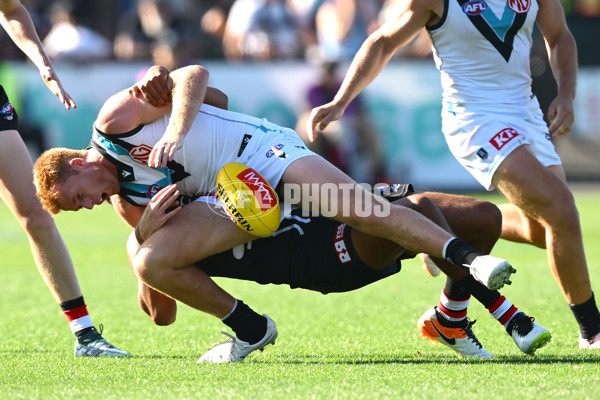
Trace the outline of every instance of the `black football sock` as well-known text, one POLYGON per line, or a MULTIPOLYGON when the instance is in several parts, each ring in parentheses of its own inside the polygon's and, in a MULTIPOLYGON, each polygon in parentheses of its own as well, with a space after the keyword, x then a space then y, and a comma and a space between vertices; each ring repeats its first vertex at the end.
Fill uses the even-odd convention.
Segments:
POLYGON ((474 279, 472 275, 468 275, 467 277, 457 282, 464 288, 464 290, 472 294, 484 307, 488 308, 496 302, 502 295, 496 290, 492 290, 488 288, 479 282, 474 279))
POLYGON ((241 300, 237 300, 237 304, 229 315, 225 317, 222 321, 233 330, 239 339, 252 344, 259 342, 265 335, 267 330, 267 319, 254 311, 241 300))
POLYGON ((437 312, 438 320, 443 326, 450 327, 462 327, 466 326, 467 321, 466 319, 470 296, 457 281, 447 278, 445 287, 440 297, 440 301, 437 307, 437 312))
POLYGON ((475 258, 484 254, 474 249, 461 239, 457 238, 452 238, 446 245, 444 251, 444 258, 450 262, 456 265, 462 266, 466 266, 471 265, 475 258))
POLYGON ((476 280, 470 275, 460 281, 460 284, 474 296, 488 311, 498 322, 504 326, 509 336, 512 332, 512 328, 514 324, 518 319, 512 319, 520 313, 526 316, 514 305, 503 296, 496 290, 491 290, 476 280))
POLYGON ((591 298, 582 304, 574 305, 569 305, 570 308, 575 318, 579 325, 582 338, 586 339, 590 339, 600 332, 600 315, 595 300, 593 292, 591 298))
POLYGON ((447 278, 446 283, 444 290, 445 293, 449 298, 457 300, 465 300, 469 299, 471 293, 467 290, 464 287, 461 283, 464 280, 457 281, 447 278))
POLYGON ((69 323, 71 329, 75 336, 78 338, 94 329, 93 324, 89 316, 83 296, 60 303, 60 306, 69 323))

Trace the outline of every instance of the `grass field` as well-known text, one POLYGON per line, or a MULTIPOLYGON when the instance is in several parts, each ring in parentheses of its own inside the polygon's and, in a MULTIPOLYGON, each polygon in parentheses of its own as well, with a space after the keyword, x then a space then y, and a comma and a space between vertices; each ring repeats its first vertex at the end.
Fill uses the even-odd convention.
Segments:
MULTIPOLYGON (((473 329, 485 347, 497 357, 495 361, 463 361, 448 349, 419 338, 415 325, 419 316, 438 301, 444 279, 428 277, 414 260, 404 263, 402 273, 350 294, 322 295, 301 290, 220 279, 220 284, 259 312, 270 314, 279 327, 278 343, 236 365, 199 365, 195 362, 211 343, 227 339, 218 332, 225 326, 215 319, 180 305, 178 321, 170 327, 155 327, 137 305, 137 284, 126 262, 124 244, 129 231, 107 205, 92 211, 61 214, 56 220, 70 249, 93 322, 105 325, 105 338, 136 356, 126 360, 72 358, 74 340, 63 315, 34 267, 25 235, 3 204, 0 208, 0 399, 192 399, 252 398, 257 399, 382 399, 386 398, 429 399, 491 398, 496 399, 600 399, 600 351, 588 352, 577 350, 578 328, 547 268, 544 251, 523 245, 500 242, 493 254, 507 258, 518 270, 512 286, 501 292, 553 333, 553 341, 534 357, 525 356, 481 305, 473 301, 468 315, 477 322, 473 329)), ((594 288, 600 294, 600 207, 600 191, 576 191, 594 288)), ((485 197, 496 202, 498 197, 485 197)))

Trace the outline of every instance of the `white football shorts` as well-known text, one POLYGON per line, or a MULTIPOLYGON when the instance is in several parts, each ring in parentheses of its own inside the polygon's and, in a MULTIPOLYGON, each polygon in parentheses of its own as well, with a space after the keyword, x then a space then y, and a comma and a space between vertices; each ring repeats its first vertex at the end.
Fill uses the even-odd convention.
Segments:
POLYGON ((294 161, 307 156, 319 156, 307 148, 305 144, 294 130, 266 122, 259 130, 250 141, 247 147, 236 161, 246 165, 252 168, 261 174, 271 185, 275 189, 279 183, 284 172, 294 161))
POLYGON ((459 106, 451 104, 444 104, 442 112, 442 129, 450 150, 458 161, 489 191, 493 190, 492 178, 498 167, 509 154, 521 145, 528 144, 536 157, 543 166, 560 165, 561 161, 550 138, 548 129, 536 97, 532 96, 519 104, 512 106, 479 105, 475 106, 459 106))

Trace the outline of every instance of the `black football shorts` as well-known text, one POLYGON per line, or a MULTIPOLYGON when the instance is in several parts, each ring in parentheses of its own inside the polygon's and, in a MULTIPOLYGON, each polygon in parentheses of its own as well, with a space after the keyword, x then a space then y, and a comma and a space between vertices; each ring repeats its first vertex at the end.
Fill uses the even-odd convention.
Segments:
MULTIPOLYGON (((285 284, 293 288, 302 288, 325 293, 345 292, 354 290, 399 272, 402 266, 399 259, 380 271, 370 269, 357 255, 351 241, 352 228, 333 220, 320 217, 302 217, 301 210, 294 210, 291 215, 283 220, 277 232, 271 237, 258 239, 246 244, 208 258, 195 264, 209 275, 215 277, 223 277, 253 281, 262 284, 285 284)), ((390 200, 410 194, 413 190, 402 193, 384 193, 390 200)))

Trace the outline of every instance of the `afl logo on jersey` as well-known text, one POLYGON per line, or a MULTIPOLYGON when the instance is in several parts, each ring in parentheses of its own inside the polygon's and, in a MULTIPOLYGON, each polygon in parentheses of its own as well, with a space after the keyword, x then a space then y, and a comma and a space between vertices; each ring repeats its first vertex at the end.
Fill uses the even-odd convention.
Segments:
POLYGON ((485 11, 488 7, 484 0, 473 0, 464 4, 462 7, 463 12, 467 14, 467 15, 474 16, 478 15, 485 11))
POLYGON ((161 186, 157 184, 153 184, 148 187, 146 194, 148 198, 151 198, 159 192, 162 188, 161 186))
POLYGON ((149 156, 152 150, 152 148, 144 144, 142 144, 132 148, 129 152, 129 153, 133 160, 141 164, 145 165, 149 164, 148 163, 149 156))
POLYGON ((7 102, 2 108, 0 112, 1 116, 2 115, 5 120, 11 120, 13 119, 13 115, 14 109, 11 103, 9 102, 7 102))
POLYGON ((270 158, 274 156, 275 155, 279 156, 277 157, 285 158, 285 152, 281 151, 283 149, 284 145, 282 144, 277 144, 267 151, 266 156, 268 158, 270 158))
POLYGON ((512 10, 516 13, 526 13, 530 10, 531 0, 508 0, 508 5, 511 10, 512 10))

